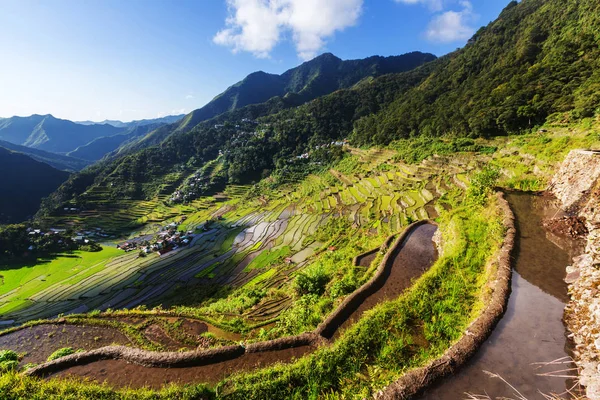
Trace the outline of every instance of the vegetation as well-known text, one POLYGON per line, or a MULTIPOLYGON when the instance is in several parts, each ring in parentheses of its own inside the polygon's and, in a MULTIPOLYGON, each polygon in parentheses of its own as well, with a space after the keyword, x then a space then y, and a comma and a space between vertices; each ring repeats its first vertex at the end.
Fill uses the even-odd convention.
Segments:
POLYGON ((60 349, 59 349, 54 352, 48 357, 47 361, 52 361, 57 359, 63 357, 76 353, 76 351, 71 347, 65 347, 60 349))
MULTIPOLYGON (((383 58, 346 64, 328 54, 281 77, 256 73, 177 124, 161 127, 116 155, 73 175, 42 204, 37 223, 103 229, 131 240, 145 240, 176 221, 178 230, 195 234, 190 244, 168 254, 134 254, 107 247, 100 252, 64 254, 44 264, 2 268, 0 314, 19 323, 84 307, 110 310, 66 317, 67 322, 117 328, 137 347, 158 350, 169 348, 151 335, 162 332, 172 342, 186 348, 273 339, 312 330, 351 293, 370 278, 383 255, 377 254, 370 266, 355 266, 352 257, 380 246, 386 238, 416 220, 436 218, 443 236, 443 253, 431 269, 397 299, 377 305, 335 341, 292 363, 233 374, 210 390, 203 386, 169 387, 160 392, 112 390, 92 384, 25 378, 8 371, 0 375, 0 397, 5 398, 286 398, 368 398, 409 370, 438 356, 457 340, 485 305, 489 263, 505 235, 492 191, 497 185, 534 191, 545 187, 558 159, 572 148, 598 146, 599 81, 599 5, 593 1, 524 0, 510 3, 497 20, 480 30, 463 49, 409 71, 384 75, 383 58), (191 319, 209 322, 213 333, 191 336, 181 332, 191 319), (314 84, 305 81, 303 71, 319 71, 314 84), (66 206, 81 210, 73 214, 61 212, 66 206), (264 94, 251 89, 266 83, 264 94)), ((11 226, 2 231, 9 236, 19 230, 11 226)), ((416 54, 417 65, 426 60, 416 54)))

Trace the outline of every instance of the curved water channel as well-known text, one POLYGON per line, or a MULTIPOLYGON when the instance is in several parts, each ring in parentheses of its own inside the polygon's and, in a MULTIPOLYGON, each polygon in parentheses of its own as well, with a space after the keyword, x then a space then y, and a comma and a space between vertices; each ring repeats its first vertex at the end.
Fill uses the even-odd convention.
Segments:
MULTIPOLYGON (((278 362, 289 362, 315 350, 313 345, 286 349, 251 353, 247 352, 229 360, 198 366, 174 368, 157 368, 145 367, 122 360, 102 360, 68 368, 49 376, 54 378, 71 377, 83 377, 99 382, 105 382, 113 387, 147 387, 158 388, 170 383, 216 383, 234 372, 252 370, 278 362)), ((413 228, 393 254, 393 265, 385 275, 385 281, 379 289, 365 299, 346 319, 338 328, 335 333, 344 329, 354 321, 358 320, 363 313, 377 304, 397 297, 431 266, 437 257, 437 251, 432 239, 437 227, 432 224, 424 224, 413 228)))
POLYGON ((549 240, 548 236, 541 223, 543 218, 552 217, 558 212, 552 199, 542 196, 512 193, 506 196, 515 215, 518 234, 515 248, 511 292, 506 313, 489 338, 472 359, 455 374, 429 389, 418 398, 426 400, 446 400, 469 399, 468 394, 487 395, 492 399, 505 398, 518 398, 513 390, 499 378, 491 378, 485 371, 499 375, 513 386, 528 400, 546 398, 539 392, 561 394, 574 385, 570 379, 543 375, 573 375, 571 371, 555 372, 574 367, 563 358, 569 357, 570 352, 566 329, 562 320, 567 294, 567 286, 563 279, 565 275, 565 268, 570 262, 570 254, 561 248, 577 249, 568 241, 560 242, 561 247, 549 240), (562 358, 564 363, 542 365, 562 358))

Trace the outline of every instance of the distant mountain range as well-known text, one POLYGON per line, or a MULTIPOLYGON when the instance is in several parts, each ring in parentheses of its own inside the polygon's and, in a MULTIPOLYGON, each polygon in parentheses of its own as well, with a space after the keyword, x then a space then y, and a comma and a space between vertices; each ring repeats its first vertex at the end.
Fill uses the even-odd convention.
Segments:
POLYGON ((297 106, 340 89, 350 88, 362 81, 386 74, 404 72, 436 59, 435 55, 428 53, 413 52, 402 55, 386 57, 376 56, 355 60, 343 60, 330 53, 326 53, 287 71, 280 75, 267 73, 260 71, 252 73, 241 81, 236 83, 217 96, 206 105, 187 114, 177 123, 164 126, 119 148, 113 155, 121 155, 131 153, 153 145, 157 145, 173 133, 189 131, 202 122, 231 111, 237 110, 253 104, 259 104, 276 99, 285 99, 286 107, 297 106))
POLYGON ((86 121, 76 121, 76 123, 83 125, 95 125, 93 124, 101 125, 106 124, 111 125, 115 127, 122 128, 129 128, 138 126, 142 126, 154 124, 158 124, 165 123, 167 124, 176 122, 181 119, 186 115, 182 114, 180 115, 172 115, 154 119, 147 119, 137 120, 129 122, 124 122, 117 120, 105 120, 100 122, 86 121))
POLYGON ((130 139, 136 135, 145 135, 149 131, 167 123, 177 121, 182 116, 171 116, 150 120, 133 121, 128 123, 123 123, 119 121, 112 121, 115 125, 107 123, 100 124, 88 123, 78 123, 56 118, 51 115, 39 115, 35 114, 28 117, 14 117, 0 119, 0 140, 27 147, 62 154, 66 154, 70 152, 76 152, 76 156, 85 156, 87 160, 94 161, 102 158, 104 154, 117 148, 121 143, 130 139), (91 143, 100 138, 108 138, 116 135, 119 137, 110 140, 91 143), (85 150, 77 151, 81 146, 87 146, 85 150), (110 147, 104 142, 111 142, 110 147), (104 148, 109 150, 103 153, 104 148))
POLYGON ((11 171, 2 175, 2 194, 0 198, 0 224, 20 222, 33 215, 39 208, 42 198, 50 194, 70 176, 68 172, 58 170, 42 162, 37 161, 26 155, 0 147, 0 171, 11 171))

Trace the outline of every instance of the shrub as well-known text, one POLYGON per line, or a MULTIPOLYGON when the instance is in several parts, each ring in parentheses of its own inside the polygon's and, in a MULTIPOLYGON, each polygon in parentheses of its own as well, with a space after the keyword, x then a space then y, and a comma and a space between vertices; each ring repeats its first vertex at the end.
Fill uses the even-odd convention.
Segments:
POLYGON ((0 363, 6 362, 9 361, 18 361, 18 354, 15 352, 11 350, 1 350, 0 353, 0 363))
POLYGON ((330 280, 330 276, 326 274, 322 268, 315 268, 299 273, 295 281, 294 286, 295 291, 300 295, 312 294, 319 295, 323 294, 327 284, 330 280))
POLYGON ((48 361, 56 360, 57 359, 75 353, 75 350, 71 347, 66 347, 57 350, 50 355, 47 360, 48 361))

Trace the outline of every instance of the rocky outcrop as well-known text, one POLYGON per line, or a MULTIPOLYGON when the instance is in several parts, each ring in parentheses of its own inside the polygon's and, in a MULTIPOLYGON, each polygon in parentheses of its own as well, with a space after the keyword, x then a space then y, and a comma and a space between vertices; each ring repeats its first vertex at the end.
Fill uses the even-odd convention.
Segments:
POLYGON ((587 231, 587 241, 584 253, 574 258, 572 265, 567 267, 566 281, 569 285, 569 294, 571 299, 565 310, 565 319, 575 345, 574 358, 579 368, 580 382, 586 389, 587 397, 592 400, 600 399, 600 152, 594 151, 575 150, 570 152, 552 181, 550 190, 561 202, 564 209, 576 216, 585 223, 587 231))

